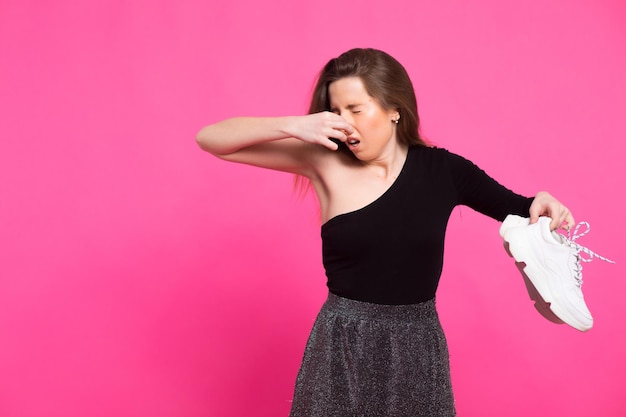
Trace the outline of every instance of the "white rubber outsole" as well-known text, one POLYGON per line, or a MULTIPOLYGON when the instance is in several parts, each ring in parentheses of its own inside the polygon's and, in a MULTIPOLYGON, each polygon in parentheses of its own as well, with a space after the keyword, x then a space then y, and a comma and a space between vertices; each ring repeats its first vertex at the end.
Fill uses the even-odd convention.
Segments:
MULTIPOLYGON (((541 264, 532 251, 525 245, 518 242, 524 242, 524 239, 514 239, 517 230, 512 229, 507 232, 505 240, 508 244, 508 248, 507 252, 519 263, 525 264, 520 270, 522 271, 544 302, 549 304, 549 308, 554 315, 561 321, 580 331, 588 331, 592 326, 587 323, 582 322, 571 314, 563 305, 563 301, 551 289, 548 283, 551 273, 541 267, 541 264)), ((535 306, 541 313, 540 308, 544 308, 537 305, 537 299, 535 306)))
MULTIPOLYGON (((550 303, 546 302, 536 288, 524 270, 525 262, 515 262, 515 263, 524 281, 524 283, 530 299, 534 302, 535 309, 546 319, 556 324, 564 324, 564 321, 559 318, 550 308, 550 303)), ((504 244, 505 249, 508 255, 514 258, 509 249, 509 243, 505 241, 504 244)))

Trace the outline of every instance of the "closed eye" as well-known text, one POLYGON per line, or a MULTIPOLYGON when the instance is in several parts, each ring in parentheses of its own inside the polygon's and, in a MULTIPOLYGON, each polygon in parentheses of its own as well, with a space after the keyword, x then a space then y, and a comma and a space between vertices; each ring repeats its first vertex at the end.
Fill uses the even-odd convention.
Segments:
POLYGON ((361 113, 361 109, 362 105, 360 104, 352 104, 347 106, 347 111, 348 109, 351 113, 356 114, 361 113))
MULTIPOLYGON (((349 105, 345 108, 353 114, 358 114, 362 112, 361 108, 360 110, 360 105, 356 104, 351 104, 353 105, 349 105)), ((331 108, 329 111, 336 114, 341 115, 340 109, 336 108, 331 108)))

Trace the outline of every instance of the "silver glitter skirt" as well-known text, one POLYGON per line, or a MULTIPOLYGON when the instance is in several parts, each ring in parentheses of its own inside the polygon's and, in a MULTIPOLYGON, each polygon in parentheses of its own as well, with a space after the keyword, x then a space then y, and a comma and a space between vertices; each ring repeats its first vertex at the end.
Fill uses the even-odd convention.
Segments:
POLYGON ((355 301, 330 294, 317 318, 307 343, 302 364, 297 379, 290 417, 362 417, 366 416, 419 417, 450 417, 456 415, 451 385, 447 343, 436 311, 434 299, 423 303, 407 305, 383 305, 355 301))

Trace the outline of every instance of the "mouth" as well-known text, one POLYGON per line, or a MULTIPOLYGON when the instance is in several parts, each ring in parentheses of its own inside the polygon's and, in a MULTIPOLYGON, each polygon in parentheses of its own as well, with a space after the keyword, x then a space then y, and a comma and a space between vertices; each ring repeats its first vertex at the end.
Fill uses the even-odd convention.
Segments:
POLYGON ((360 140, 353 138, 347 138, 349 139, 345 142, 347 143, 349 147, 357 147, 360 142, 360 140))

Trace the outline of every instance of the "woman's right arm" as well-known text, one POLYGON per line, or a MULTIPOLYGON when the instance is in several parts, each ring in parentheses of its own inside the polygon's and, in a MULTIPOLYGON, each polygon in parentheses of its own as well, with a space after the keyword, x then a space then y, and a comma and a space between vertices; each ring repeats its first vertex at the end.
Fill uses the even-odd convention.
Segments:
POLYGON ((304 116, 268 117, 242 117, 227 119, 205 127, 197 135, 196 140, 202 149, 222 159, 267 168, 284 171, 307 176, 311 175, 312 164, 316 149, 321 149, 320 145, 332 150, 337 150, 337 144, 329 139, 347 140, 347 136, 353 132, 352 126, 339 115, 329 112, 322 112, 304 116))

